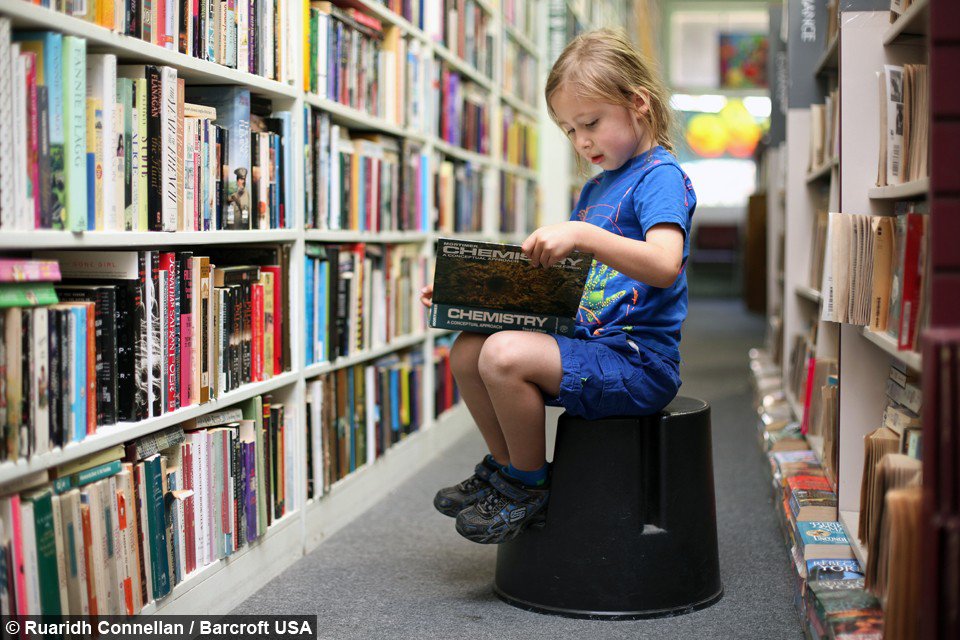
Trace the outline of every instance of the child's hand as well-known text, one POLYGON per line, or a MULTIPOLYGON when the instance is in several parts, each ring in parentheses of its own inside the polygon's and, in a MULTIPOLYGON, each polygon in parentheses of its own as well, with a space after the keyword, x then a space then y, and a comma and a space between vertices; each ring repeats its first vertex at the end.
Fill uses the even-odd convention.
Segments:
POLYGON ((421 289, 421 295, 420 300, 423 305, 428 308, 432 307, 433 285, 429 284, 421 289))
POLYGON ((524 241, 521 248, 530 259, 533 266, 541 266, 548 268, 565 258, 576 248, 579 237, 580 227, 584 223, 571 221, 545 226, 537 229, 524 241))

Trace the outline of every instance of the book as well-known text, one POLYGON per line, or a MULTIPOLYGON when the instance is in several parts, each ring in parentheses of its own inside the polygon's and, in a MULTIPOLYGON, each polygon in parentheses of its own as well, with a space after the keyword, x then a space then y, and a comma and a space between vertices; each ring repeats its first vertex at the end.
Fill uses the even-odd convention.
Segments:
POLYGON ((430 314, 430 327, 461 329, 489 333, 505 329, 514 329, 573 334, 574 319, 592 261, 592 254, 575 252, 549 269, 534 268, 519 246, 513 245, 440 238, 438 242, 434 282, 433 307, 430 314))
POLYGON ((837 559, 848 559, 854 557, 847 537, 842 525, 838 522, 830 521, 813 521, 809 522, 797 522, 797 546, 804 561, 822 558, 837 559))

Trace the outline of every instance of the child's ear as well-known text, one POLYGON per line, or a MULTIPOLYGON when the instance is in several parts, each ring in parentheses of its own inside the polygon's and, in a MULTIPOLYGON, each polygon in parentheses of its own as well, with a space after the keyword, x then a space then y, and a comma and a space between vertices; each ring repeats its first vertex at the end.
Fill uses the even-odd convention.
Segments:
POLYGON ((649 112, 650 109, 649 104, 649 93, 641 89, 638 93, 633 94, 632 101, 633 106, 637 113, 642 116, 646 116, 649 112))

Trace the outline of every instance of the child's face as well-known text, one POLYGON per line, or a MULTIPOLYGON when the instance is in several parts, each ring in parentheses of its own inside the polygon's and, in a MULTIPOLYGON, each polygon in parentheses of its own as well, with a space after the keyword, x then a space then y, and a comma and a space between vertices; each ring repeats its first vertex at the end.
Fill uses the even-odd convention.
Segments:
MULTIPOLYGON (((635 114, 620 105, 584 99, 562 85, 552 96, 551 103, 564 132, 571 141, 577 153, 587 161, 606 170, 613 170, 621 167, 629 160, 650 149, 649 136, 635 114)), ((646 109, 646 104, 639 104, 638 109, 646 109)))

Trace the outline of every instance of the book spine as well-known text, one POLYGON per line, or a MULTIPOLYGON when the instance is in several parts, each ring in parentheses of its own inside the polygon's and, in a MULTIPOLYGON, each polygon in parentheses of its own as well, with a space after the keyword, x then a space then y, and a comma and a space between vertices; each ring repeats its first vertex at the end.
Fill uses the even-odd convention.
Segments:
POLYGON ((264 380, 264 314, 263 310, 264 300, 263 286, 258 283, 253 285, 251 289, 252 299, 252 342, 251 346, 252 374, 252 381, 256 382, 264 380))
POLYGON ((178 171, 178 163, 177 144, 179 129, 177 118, 177 70, 170 67, 161 67, 162 87, 162 104, 161 108, 162 130, 161 138, 162 156, 162 231, 177 231, 178 185, 177 181, 178 171))
POLYGON ((149 65, 146 69, 147 98, 148 104, 147 115, 147 149, 148 189, 147 195, 148 211, 148 231, 162 231, 164 222, 164 195, 165 175, 164 166, 165 151, 164 142, 164 95, 160 69, 149 65))
POLYGON ((178 370, 180 378, 180 396, 181 406, 187 406, 193 402, 194 361, 193 352, 194 346, 193 323, 193 276, 192 271, 193 261, 192 252, 184 252, 179 255, 180 286, 181 298, 179 302, 180 310, 180 353, 178 370))
MULTIPOLYGON (((0 130, 0 229, 7 229, 14 228, 14 217, 15 202, 11 186, 13 179, 14 164, 13 159, 13 139, 10 126, 2 126, 0 130)), ((11 24, 9 18, 0 18, 0 70, 4 71, 0 75, 0 122, 13 122, 13 65, 11 61, 11 24)))

